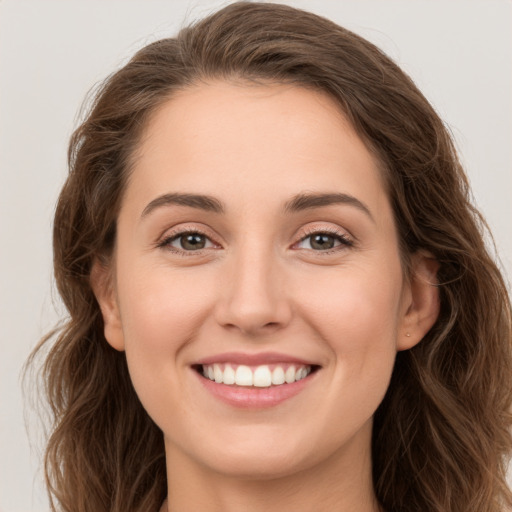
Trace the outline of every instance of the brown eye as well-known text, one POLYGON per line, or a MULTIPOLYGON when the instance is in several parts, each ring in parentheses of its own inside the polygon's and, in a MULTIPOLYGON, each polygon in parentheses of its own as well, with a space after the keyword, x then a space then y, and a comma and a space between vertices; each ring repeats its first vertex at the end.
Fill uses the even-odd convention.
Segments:
POLYGON ((321 250, 330 249, 334 247, 336 241, 334 236, 325 234, 315 234, 310 237, 310 244, 312 249, 317 250, 321 250))
POLYGON ((181 247, 186 250, 194 250, 203 249, 206 244, 206 237, 199 234, 195 233, 193 234, 188 234, 180 236, 179 239, 181 247))
POLYGON ((207 236, 197 232, 186 232, 174 236, 164 241, 163 245, 179 251, 196 251, 214 246, 207 236))
POLYGON ((298 243, 297 247, 301 249, 307 249, 317 251, 324 251, 337 248, 341 246, 345 246, 348 247, 353 245, 353 242, 349 239, 345 233, 335 234, 337 233, 316 232, 318 233, 313 233, 305 237, 298 243))

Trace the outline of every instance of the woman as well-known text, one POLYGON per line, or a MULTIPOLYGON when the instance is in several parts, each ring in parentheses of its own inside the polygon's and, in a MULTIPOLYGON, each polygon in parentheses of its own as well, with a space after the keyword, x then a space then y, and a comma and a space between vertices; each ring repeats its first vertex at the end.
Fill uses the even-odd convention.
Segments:
POLYGON ((285 6, 237 2, 170 38, 149 45, 105 82, 87 119, 74 134, 70 146, 70 173, 57 205, 54 236, 56 282, 70 316, 51 349, 44 368, 55 423, 46 454, 47 481, 56 511, 220 510, 497 511, 512 505, 505 475, 510 448, 511 354, 510 304, 501 275, 486 250, 482 235, 485 224, 469 202, 467 182, 444 124, 407 76, 372 44, 320 17, 285 6))

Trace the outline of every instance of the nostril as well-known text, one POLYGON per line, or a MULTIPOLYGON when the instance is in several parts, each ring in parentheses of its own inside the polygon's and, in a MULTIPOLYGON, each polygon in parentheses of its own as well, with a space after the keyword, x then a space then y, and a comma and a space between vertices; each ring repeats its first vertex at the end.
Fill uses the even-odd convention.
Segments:
POLYGON ((248 335, 267 333, 287 326, 292 318, 291 307, 286 298, 286 294, 276 293, 270 294, 268 290, 263 288, 260 281, 269 277, 258 279, 256 283, 254 275, 248 283, 243 278, 232 291, 216 304, 215 311, 216 322, 223 327, 231 330, 236 329, 248 335))

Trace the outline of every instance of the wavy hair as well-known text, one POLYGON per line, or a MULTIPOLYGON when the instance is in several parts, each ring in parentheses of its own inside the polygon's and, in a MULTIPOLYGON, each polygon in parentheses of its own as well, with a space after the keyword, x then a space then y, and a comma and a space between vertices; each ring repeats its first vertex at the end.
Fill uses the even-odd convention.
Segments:
POLYGON ((374 488, 379 501, 388 512, 498 512, 512 505, 512 496, 506 482, 506 468, 512 446, 510 409, 512 393, 511 306, 504 281, 484 242, 488 232, 484 220, 472 205, 467 181, 450 135, 437 114, 407 75, 380 50, 366 40, 322 17, 284 5, 240 2, 228 6, 168 38, 149 44, 101 85, 85 119, 72 136, 69 148, 69 175, 58 200, 54 226, 54 269, 57 286, 69 316, 64 324, 40 343, 31 357, 46 351, 42 374, 53 420, 45 457, 45 474, 53 511, 80 512, 145 512, 158 509, 166 494, 166 474, 162 433, 143 409, 132 386, 124 354, 114 351, 105 340, 101 313, 90 285, 90 271, 96 258, 108 263, 116 237, 116 220, 133 157, 148 118, 177 91, 200 82, 220 79, 288 83, 325 92, 335 101, 381 164, 398 229, 405 271, 409 256, 420 249, 431 252, 440 264, 438 279, 442 307, 436 324, 416 347, 398 354, 388 392, 375 415, 372 446, 374 488))

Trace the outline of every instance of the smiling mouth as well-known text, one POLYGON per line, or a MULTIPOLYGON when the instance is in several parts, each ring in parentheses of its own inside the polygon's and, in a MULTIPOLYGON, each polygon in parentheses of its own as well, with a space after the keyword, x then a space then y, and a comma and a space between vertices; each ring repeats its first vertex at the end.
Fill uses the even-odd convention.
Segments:
POLYGON ((320 366, 312 365, 290 364, 276 364, 252 366, 229 363, 218 364, 206 364, 194 365, 194 369, 203 377, 218 384, 222 384, 232 386, 266 388, 280 386, 284 386, 304 379, 314 372, 318 370, 320 366))

